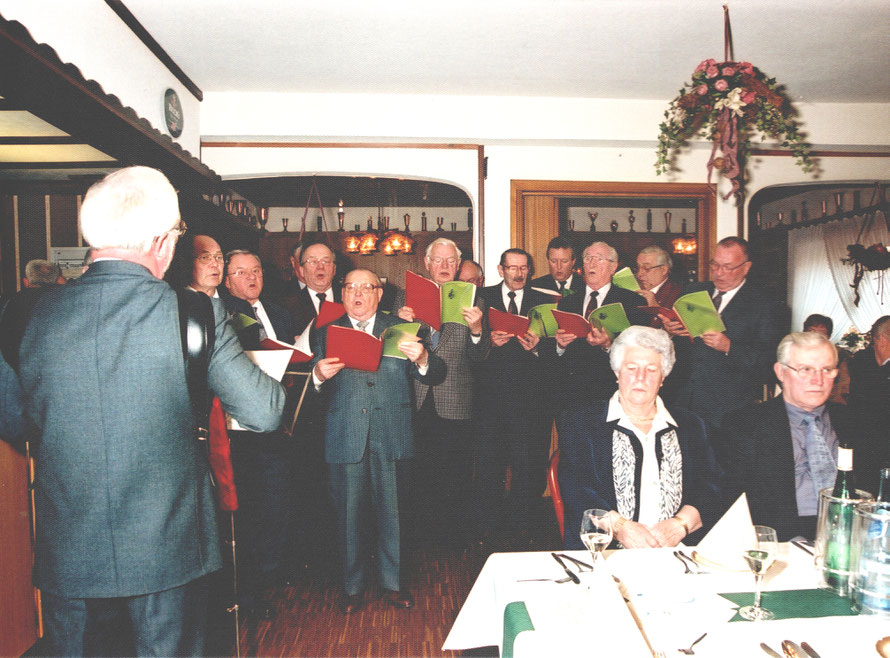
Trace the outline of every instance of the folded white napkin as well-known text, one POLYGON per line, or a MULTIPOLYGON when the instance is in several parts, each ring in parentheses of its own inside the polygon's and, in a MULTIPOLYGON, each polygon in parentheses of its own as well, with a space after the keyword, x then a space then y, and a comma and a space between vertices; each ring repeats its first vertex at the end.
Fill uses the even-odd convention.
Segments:
POLYGON ((740 571, 748 571, 747 566, 742 556, 742 551, 751 546, 755 540, 755 535, 746 496, 744 492, 701 541, 693 552, 693 556, 705 566, 740 571))

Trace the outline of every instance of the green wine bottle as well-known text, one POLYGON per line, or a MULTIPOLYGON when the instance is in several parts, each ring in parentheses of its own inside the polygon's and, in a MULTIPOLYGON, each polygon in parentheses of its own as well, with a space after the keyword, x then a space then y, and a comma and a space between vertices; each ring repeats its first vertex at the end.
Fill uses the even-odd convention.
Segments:
MULTIPOLYGON (((827 539, 825 562, 826 571, 825 575, 827 584, 838 593, 844 595, 849 595, 850 542, 853 522, 853 507, 850 503, 831 502, 828 509, 828 526, 830 534, 827 539)), ((855 493, 853 471, 853 450, 839 445, 838 452, 838 469, 832 495, 834 499, 851 499, 855 493)))

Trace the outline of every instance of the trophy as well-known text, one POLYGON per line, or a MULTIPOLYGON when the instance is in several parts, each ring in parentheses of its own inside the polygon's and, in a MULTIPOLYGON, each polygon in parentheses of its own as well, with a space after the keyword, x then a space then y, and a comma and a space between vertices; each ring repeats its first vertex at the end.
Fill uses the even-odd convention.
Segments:
POLYGON ((665 230, 666 234, 671 232, 671 228, 670 227, 672 214, 669 210, 664 213, 665 223, 665 230))
POLYGON ((632 208, 629 212, 628 220, 630 228, 629 227, 629 232, 635 232, 634 227, 635 219, 634 215, 634 211, 632 208))
POLYGON ((617 220, 613 220, 610 224, 611 231, 614 233, 618 231, 618 224, 617 220))
POLYGON ((441 216, 436 218, 437 226, 437 231, 444 231, 443 227, 444 221, 444 217, 441 217, 441 216))
POLYGON ((653 220, 651 208, 647 211, 646 222, 647 232, 651 232, 652 230, 652 218, 653 220))
POLYGON ((410 214, 406 213, 403 219, 406 233, 410 233, 410 225, 411 219, 410 214))
POLYGON ((344 225, 345 213, 342 200, 340 199, 337 212, 338 220, 338 232, 344 232, 344 225))
POLYGON ((598 216, 598 212, 594 213, 595 212, 588 212, 591 224, 590 229, 591 232, 595 232, 596 230, 595 226, 595 222, 598 216))
POLYGON ((268 208, 260 208, 259 211, 258 221, 262 230, 265 231, 265 228, 268 221, 268 208))
POLYGON ((288 226, 289 218, 287 217, 283 217, 282 219, 283 231, 286 232, 288 231, 288 226))

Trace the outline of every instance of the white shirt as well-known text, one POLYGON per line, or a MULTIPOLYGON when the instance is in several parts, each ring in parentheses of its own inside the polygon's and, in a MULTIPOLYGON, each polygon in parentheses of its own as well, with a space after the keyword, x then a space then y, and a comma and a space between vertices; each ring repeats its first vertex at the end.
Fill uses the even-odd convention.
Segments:
MULTIPOLYGON (((320 314, 319 313, 320 307, 320 301, 317 295, 319 294, 318 292, 310 288, 309 287, 308 291, 315 309, 316 315, 320 314)), ((325 301, 334 302, 334 297, 332 287, 330 287, 324 292, 325 296, 325 301)))
MULTIPOLYGON (((607 284, 596 290, 597 294, 596 303, 596 309, 603 305, 602 304, 605 297, 611 289, 611 283, 607 283, 607 284)), ((582 313, 586 309, 593 291, 589 286, 585 286, 585 294, 584 303, 582 307, 582 313)))
POLYGON ((639 486, 639 507, 638 522, 650 527, 658 522, 661 510, 660 470, 655 448, 655 438, 657 433, 676 423, 665 407, 660 397, 656 397, 656 412, 649 433, 644 433, 633 424, 619 402, 619 394, 617 390, 610 399, 607 414, 607 422, 618 420, 620 427, 633 431, 642 446, 643 456, 639 486))
POLYGON ((271 321, 265 311, 261 301, 257 300, 252 306, 256 311, 256 313, 268 337, 272 339, 277 339, 277 336, 272 326, 271 321))
POLYGON ((524 293, 524 289, 521 288, 514 291, 509 288, 506 283, 502 283, 501 287, 502 297, 505 309, 509 309, 510 301, 508 294, 510 292, 515 292, 515 302, 518 314, 522 307, 522 301, 524 293))

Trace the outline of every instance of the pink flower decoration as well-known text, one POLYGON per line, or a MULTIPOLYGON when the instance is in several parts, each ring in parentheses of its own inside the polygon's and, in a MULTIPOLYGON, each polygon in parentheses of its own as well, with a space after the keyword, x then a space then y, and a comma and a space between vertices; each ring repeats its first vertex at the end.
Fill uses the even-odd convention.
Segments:
POLYGON ((753 65, 749 62, 745 61, 738 64, 739 67, 742 72, 748 75, 753 75, 754 73, 753 65))
POLYGON ((749 90, 747 90, 742 93, 741 99, 743 103, 748 104, 752 103, 756 97, 756 92, 749 90))
POLYGON ((712 78, 716 77, 720 73, 718 68, 714 63, 708 67, 706 71, 706 75, 708 78, 712 78))
POLYGON ((714 86, 717 91, 724 91, 728 88, 728 84, 726 80, 720 79, 715 82, 714 86))
POLYGON ((694 72, 695 73, 701 72, 706 70, 709 66, 714 66, 716 63, 714 59, 706 59, 701 62, 697 67, 694 72))
POLYGON ((722 69, 721 73, 724 77, 725 76, 729 77, 735 74, 736 70, 734 67, 731 67, 727 66, 722 69))
POLYGON ((699 95, 703 95, 707 94, 708 90, 708 86, 705 84, 701 84, 703 85, 699 85, 696 89, 696 93, 699 95))

